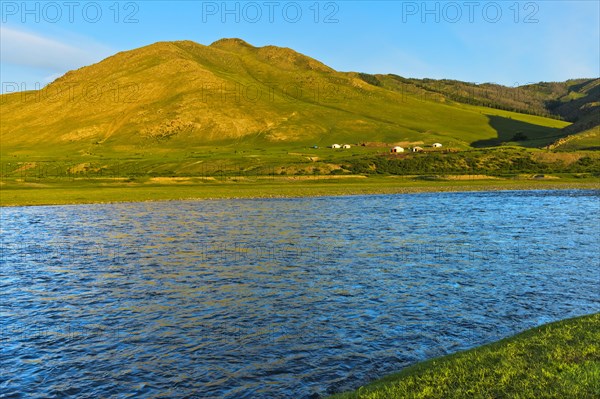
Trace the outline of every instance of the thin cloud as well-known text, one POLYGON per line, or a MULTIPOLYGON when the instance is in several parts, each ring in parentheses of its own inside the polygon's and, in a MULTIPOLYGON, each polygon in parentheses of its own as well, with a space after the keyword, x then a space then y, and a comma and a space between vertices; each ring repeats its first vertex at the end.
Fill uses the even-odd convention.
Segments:
POLYGON ((96 44, 86 43, 80 43, 74 45, 40 36, 33 33, 13 29, 0 25, 0 54, 3 63, 32 68, 37 68, 49 71, 49 74, 59 73, 93 63, 111 54, 109 49, 96 44))

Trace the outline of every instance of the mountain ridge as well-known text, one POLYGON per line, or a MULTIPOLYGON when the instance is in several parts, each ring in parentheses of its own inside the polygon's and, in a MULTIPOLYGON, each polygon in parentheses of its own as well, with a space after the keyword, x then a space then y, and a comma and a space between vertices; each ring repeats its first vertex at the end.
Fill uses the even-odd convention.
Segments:
POLYGON ((508 140, 519 131, 529 137, 528 147, 546 145, 565 135, 561 131, 568 123, 537 116, 525 115, 457 102, 448 97, 426 98, 417 93, 404 93, 366 81, 366 74, 336 71, 319 61, 288 48, 272 46, 255 47, 240 39, 219 39, 207 46, 190 41, 159 42, 135 49, 117 53, 95 64, 67 72, 39 92, 3 94, 2 131, 3 154, 41 150, 50 155, 56 146, 67 147, 79 154, 95 154, 111 152, 132 152, 137 148, 178 149, 247 142, 271 145, 289 143, 324 144, 343 141, 354 143, 370 141, 388 142, 411 141, 417 142, 442 141, 451 146, 467 148, 478 143, 497 145, 508 140))

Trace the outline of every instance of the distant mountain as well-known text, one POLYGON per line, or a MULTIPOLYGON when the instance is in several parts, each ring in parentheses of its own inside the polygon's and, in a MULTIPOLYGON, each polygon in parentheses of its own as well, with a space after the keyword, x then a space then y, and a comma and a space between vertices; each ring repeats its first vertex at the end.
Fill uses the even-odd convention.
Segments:
MULTIPOLYGON (((532 147, 548 145, 570 133, 562 130, 570 123, 545 117, 559 115, 579 123, 594 124, 593 114, 597 106, 590 100, 598 97, 598 81, 575 81, 554 86, 533 85, 522 90, 528 99, 502 102, 503 95, 497 94, 487 102, 483 101, 486 86, 478 87, 472 101, 463 100, 460 93, 450 94, 447 89, 432 88, 434 81, 405 79, 392 75, 370 75, 338 72, 318 61, 290 49, 271 46, 255 47, 239 39, 223 39, 206 46, 189 41, 161 42, 137 49, 119 53, 93 65, 69 72, 40 91, 4 95, 0 97, 2 106, 0 135, 2 155, 29 154, 52 156, 57 154, 94 155, 126 154, 140 148, 162 151, 182 151, 216 145, 265 146, 296 144, 317 144, 379 142, 433 143, 439 141, 450 147, 488 146, 511 142, 532 147), (529 115, 492 108, 502 108, 541 115, 529 115)), ((472 87, 465 83, 455 82, 446 86, 453 89, 472 87)))

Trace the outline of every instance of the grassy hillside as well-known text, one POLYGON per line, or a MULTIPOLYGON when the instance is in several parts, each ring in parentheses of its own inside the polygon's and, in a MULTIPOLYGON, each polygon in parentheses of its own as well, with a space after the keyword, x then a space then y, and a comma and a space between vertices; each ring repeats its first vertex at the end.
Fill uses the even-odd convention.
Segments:
POLYGON ((600 98, 600 79, 576 79, 563 82, 545 82, 509 87, 489 83, 479 84, 450 80, 418 79, 409 79, 394 75, 373 75, 361 74, 360 77, 366 82, 376 86, 388 88, 402 93, 413 94, 443 102, 456 102, 512 111, 560 119, 576 123, 577 129, 570 128, 572 132, 588 129, 591 125, 584 123, 590 121, 590 116, 595 115, 593 127, 600 124, 599 116, 600 98))
POLYGON ((556 142, 549 146, 550 149, 558 151, 567 151, 590 150, 600 150, 600 125, 587 130, 573 134, 558 140, 556 142))
POLYGON ((473 105, 443 102, 414 93, 402 93, 365 82, 360 74, 337 72, 318 61, 286 48, 270 46, 256 48, 238 39, 224 39, 207 46, 188 41, 159 43, 117 54, 97 64, 69 72, 38 92, 17 93, 0 96, 2 105, 0 137, 2 144, 0 154, 4 160, 76 160, 120 159, 132 157, 179 158, 194 154, 208 154, 216 148, 228 147, 230 152, 258 149, 292 152, 307 146, 365 142, 402 143, 408 146, 442 142, 446 147, 465 148, 511 143, 531 147, 549 145, 565 135, 561 129, 569 124, 563 121, 473 105))

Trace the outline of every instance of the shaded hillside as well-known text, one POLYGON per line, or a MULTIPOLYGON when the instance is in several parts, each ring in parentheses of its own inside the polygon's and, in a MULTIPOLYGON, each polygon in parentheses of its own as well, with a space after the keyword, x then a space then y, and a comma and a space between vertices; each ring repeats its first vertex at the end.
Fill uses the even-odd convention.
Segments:
POLYGON ((328 145, 335 143, 383 142, 388 143, 403 142, 425 144, 439 141, 450 147, 463 148, 486 140, 511 139, 518 131, 536 140, 536 145, 546 145, 556 141, 556 130, 569 125, 561 121, 453 102, 444 103, 435 98, 426 98, 416 93, 401 93, 388 87, 365 82, 360 74, 337 72, 318 61, 289 49, 272 46, 255 47, 239 39, 223 39, 207 46, 188 41, 156 43, 142 48, 119 53, 96 64, 69 72, 38 92, 16 93, 0 97, 2 103, 1 126, 2 154, 62 157, 131 154, 141 150, 151 150, 155 154, 176 151, 189 151, 215 145, 264 146, 286 145, 290 143, 328 145), (492 117, 504 118, 502 132, 490 121, 492 117))
POLYGON ((579 83, 571 86, 569 93, 555 100, 551 100, 547 103, 548 109, 564 118, 564 119, 574 123, 565 130, 570 133, 575 133, 590 129, 594 127, 600 126, 600 79, 596 79, 579 83))

